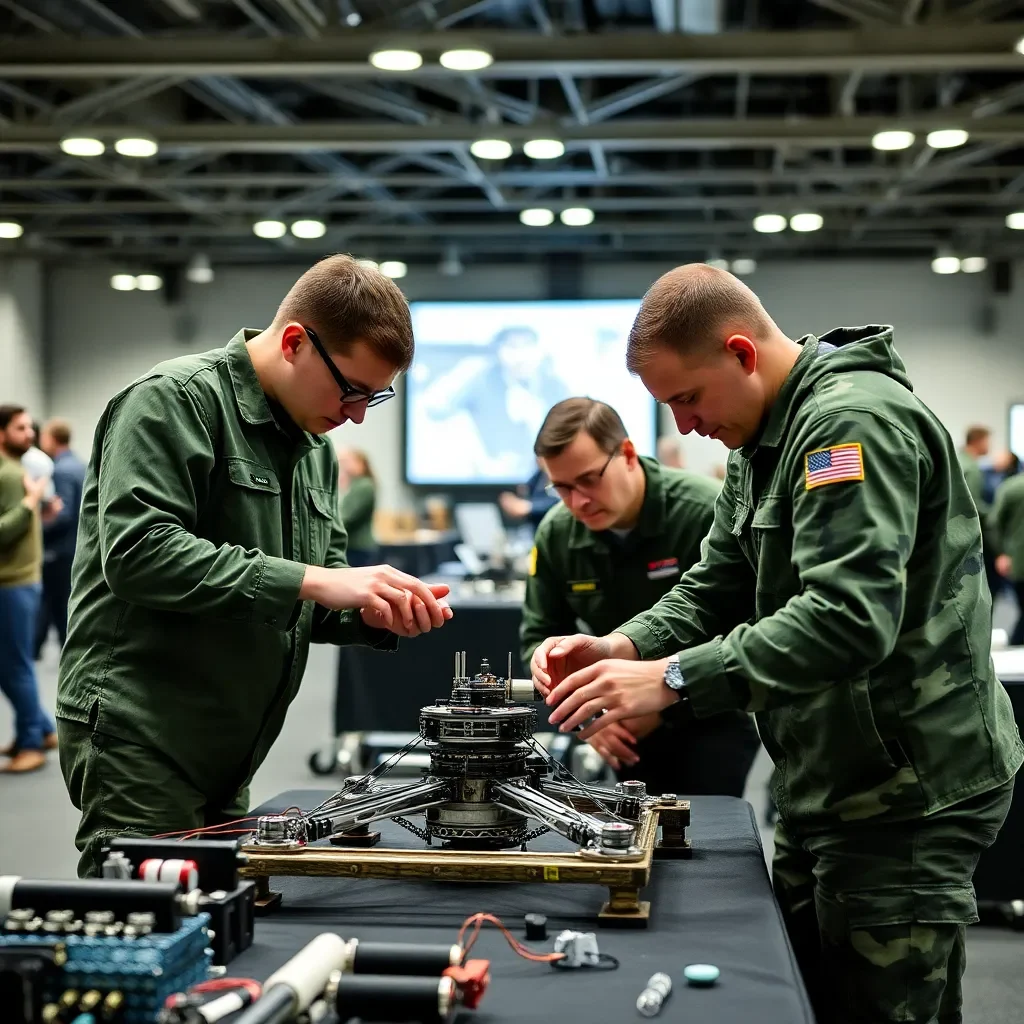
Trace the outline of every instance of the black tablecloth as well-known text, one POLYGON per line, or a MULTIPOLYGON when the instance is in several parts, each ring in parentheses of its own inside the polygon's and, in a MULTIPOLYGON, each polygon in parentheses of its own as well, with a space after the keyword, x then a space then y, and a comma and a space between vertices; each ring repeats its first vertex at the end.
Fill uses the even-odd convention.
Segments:
MULTIPOLYGON (((1024 777, 1018 776, 1010 809, 995 843, 981 857, 974 879, 977 898, 985 902, 1006 903, 1024 898, 1024 863, 1021 853, 1024 848, 1024 777)), ((1017 725, 1024 735, 1024 678, 1009 678, 1004 675, 1002 680, 1010 697, 1017 725)))
MULTIPOLYGON (((730 797, 693 797, 690 836, 695 852, 691 861, 658 861, 642 897, 652 902, 650 925, 645 931, 599 927, 596 914, 608 890, 595 885, 447 883, 300 878, 276 879, 273 887, 284 893, 284 905, 271 916, 258 919, 254 946, 231 964, 231 974, 263 979, 319 932, 327 930, 368 941, 453 942, 462 921, 477 910, 495 913, 523 940, 523 914, 536 911, 548 915, 550 939, 565 927, 596 932, 601 950, 619 958, 619 969, 563 971, 516 957, 495 928, 486 926, 472 953, 491 960, 492 983, 480 1010, 462 1019, 487 1024, 586 1020, 587 1024, 618 1024, 639 1018, 634 1002, 653 972, 665 971, 675 986, 658 1020, 669 1021, 713 1021, 717 1024, 785 1024, 814 1021, 772 894, 756 824, 749 804, 730 797), (681 974, 686 963, 712 963, 721 969, 721 980, 711 989, 688 988, 681 974)), ((290 806, 311 807, 326 797, 326 791, 288 791, 254 813, 269 813, 290 806)), ((532 849, 559 848, 559 837, 544 837, 530 845, 532 849)), ((405 846, 418 841, 398 829, 405 846)))
POLYGON ((495 597, 452 598, 451 603, 456 615, 442 628, 409 640, 402 640, 396 653, 384 653, 358 647, 339 648, 335 710, 335 735, 348 731, 407 731, 416 727, 421 707, 449 694, 456 651, 466 650, 470 672, 475 672, 484 656, 501 676, 506 673, 508 652, 513 654, 513 677, 521 677, 525 674, 518 655, 521 606, 519 601, 495 597))

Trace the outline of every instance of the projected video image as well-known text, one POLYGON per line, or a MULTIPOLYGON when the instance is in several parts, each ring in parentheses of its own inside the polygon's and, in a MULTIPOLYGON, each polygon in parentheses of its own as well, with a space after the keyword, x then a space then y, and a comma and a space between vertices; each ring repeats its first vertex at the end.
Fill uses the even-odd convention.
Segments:
POLYGON ((653 454, 655 439, 655 408, 649 393, 625 368, 625 344, 640 301, 599 301, 480 303, 428 302, 412 303, 412 317, 417 346, 416 359, 406 379, 406 476, 412 484, 517 483, 525 481, 536 469, 532 443, 551 405, 572 395, 585 395, 606 401, 618 410, 640 454, 653 454))

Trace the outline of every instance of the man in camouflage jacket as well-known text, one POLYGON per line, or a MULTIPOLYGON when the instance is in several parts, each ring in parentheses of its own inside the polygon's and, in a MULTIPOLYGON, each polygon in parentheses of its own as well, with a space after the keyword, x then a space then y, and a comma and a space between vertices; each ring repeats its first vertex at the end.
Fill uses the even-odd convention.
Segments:
POLYGON ((534 653, 532 671, 563 731, 605 713, 579 734, 585 739, 610 722, 660 709, 664 716, 704 717, 732 707, 754 712, 763 743, 776 765, 777 830, 773 885, 820 1022, 960 1021, 966 925, 978 920, 972 878, 980 853, 994 840, 1009 807, 1013 778, 1024 754, 1007 695, 995 676, 990 657, 990 598, 984 579, 980 522, 950 438, 933 413, 915 397, 887 326, 842 329, 796 342, 784 336, 749 289, 723 271, 696 264, 669 272, 650 289, 631 333, 627 361, 655 398, 670 406, 679 429, 719 438, 733 451, 700 562, 652 608, 605 637, 550 637, 534 653))

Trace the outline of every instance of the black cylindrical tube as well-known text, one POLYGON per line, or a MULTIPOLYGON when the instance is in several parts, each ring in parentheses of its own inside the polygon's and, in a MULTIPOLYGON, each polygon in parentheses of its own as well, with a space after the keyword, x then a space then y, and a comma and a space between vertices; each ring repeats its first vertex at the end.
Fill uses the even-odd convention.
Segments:
POLYGON ((293 1020, 297 1009, 297 998, 295 993, 288 985, 277 984, 264 991, 260 999, 236 1018, 233 1024, 284 1024, 293 1020))
POLYGON ((462 964, 462 947, 445 944, 425 944, 358 941, 356 945, 352 963, 352 973, 360 974, 439 976, 448 968, 462 964))
POLYGON ((342 1023, 356 1018, 369 1022, 417 1022, 421 1024, 446 1024, 455 1008, 455 987, 450 978, 371 975, 343 975, 339 981, 335 1008, 342 1023))
POLYGON ((180 890, 176 883, 146 883, 130 880, 98 879, 74 880, 33 880, 21 878, 9 888, 9 909, 32 908, 40 917, 50 910, 72 910, 79 918, 89 911, 112 911, 117 920, 125 921, 130 912, 149 912, 155 916, 154 932, 174 932, 180 925, 180 911, 175 898, 180 890))

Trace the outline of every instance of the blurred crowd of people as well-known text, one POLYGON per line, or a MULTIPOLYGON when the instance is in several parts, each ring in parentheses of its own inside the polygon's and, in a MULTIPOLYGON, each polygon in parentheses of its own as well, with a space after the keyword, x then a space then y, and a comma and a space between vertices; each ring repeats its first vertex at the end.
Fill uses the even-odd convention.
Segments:
POLYGON ((65 640, 72 568, 86 465, 70 450, 71 432, 68 422, 54 418, 40 428, 22 405, 0 405, 0 689, 15 711, 15 737, 0 752, 7 759, 0 771, 15 774, 36 770, 46 763, 47 751, 56 748, 56 730, 53 718, 42 708, 34 665, 51 630, 55 630, 61 645, 65 640))
POLYGON ((1011 451, 991 452, 991 430, 983 425, 974 425, 968 428, 960 455, 961 466, 981 517, 983 534, 985 570, 993 602, 1007 589, 1013 589, 1018 605, 1018 618, 1010 637, 1011 646, 1024 645, 1024 477, 1020 473, 1020 459, 1011 451))

